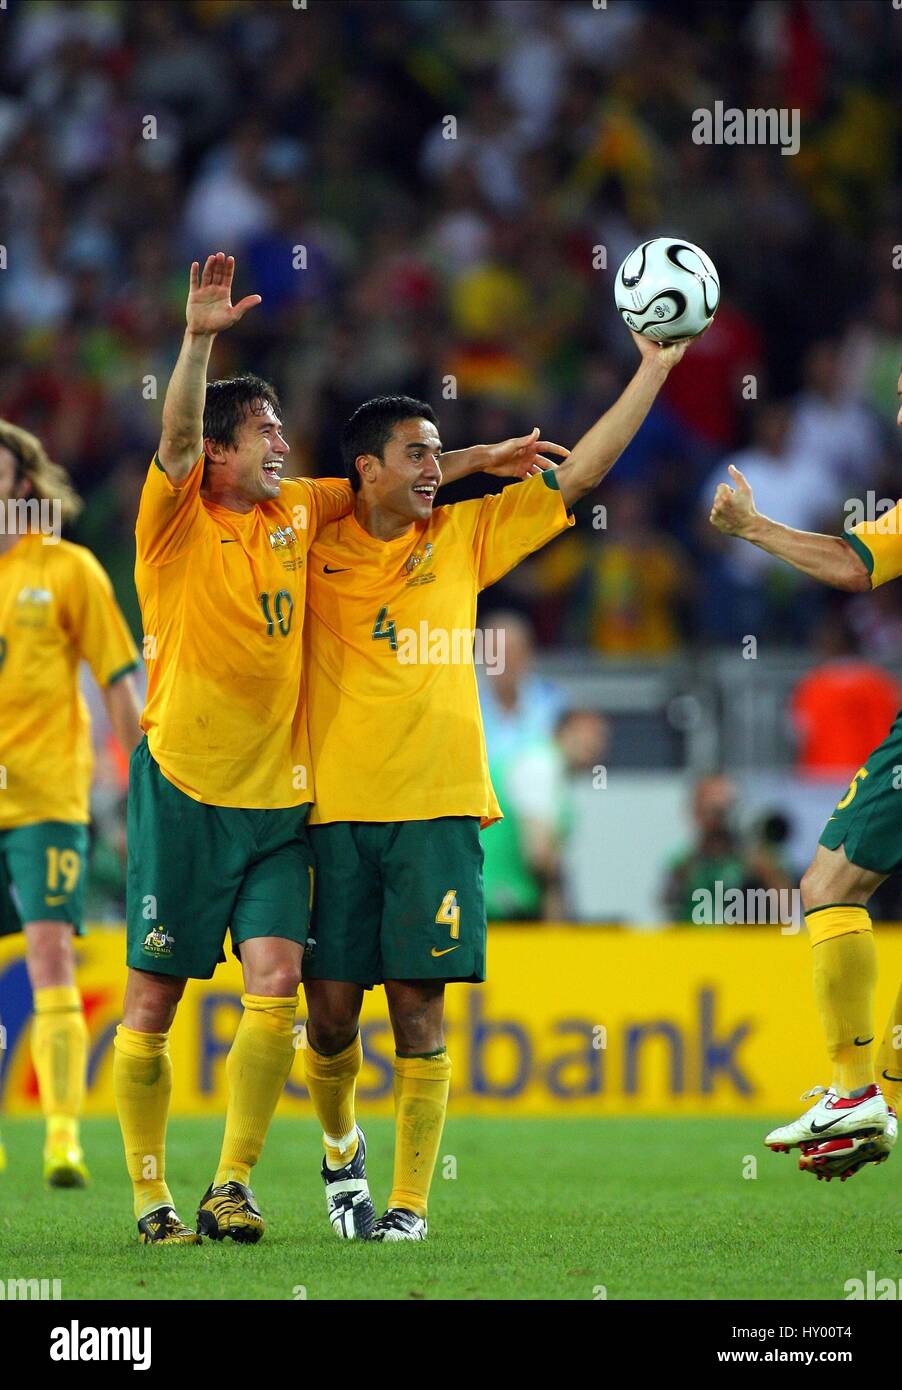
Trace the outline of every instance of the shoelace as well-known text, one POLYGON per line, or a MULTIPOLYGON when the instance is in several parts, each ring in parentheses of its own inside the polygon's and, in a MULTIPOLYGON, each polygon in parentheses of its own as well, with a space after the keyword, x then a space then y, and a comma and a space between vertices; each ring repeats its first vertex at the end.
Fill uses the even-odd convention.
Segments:
POLYGON ((823 1095, 835 1094, 833 1087, 826 1087, 817 1085, 801 1095, 800 1100, 814 1099, 816 1097, 823 1095))

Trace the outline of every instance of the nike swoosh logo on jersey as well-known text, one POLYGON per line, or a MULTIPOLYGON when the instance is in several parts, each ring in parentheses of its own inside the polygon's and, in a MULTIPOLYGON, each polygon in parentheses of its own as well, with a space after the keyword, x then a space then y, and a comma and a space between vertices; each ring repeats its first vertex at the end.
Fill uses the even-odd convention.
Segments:
POLYGON ((458 946, 452 946, 452 947, 441 950, 434 948, 433 947, 431 952, 432 956, 437 958, 449 953, 454 950, 458 949, 458 946))
POLYGON ((854 1045, 859 1046, 864 1046, 869 1044, 874 1041, 874 1037, 872 1036, 869 1038, 863 1040, 856 1036, 854 1040, 854 1045))
POLYGON ((884 1069, 881 1074, 883 1078, 889 1081, 898 1083, 902 1082, 902 1076, 892 1076, 888 1071, 884 1069))
POLYGON ((328 574, 335 574, 345 572, 349 572, 348 568, 336 568, 330 567, 328 564, 324 564, 323 569, 323 573, 328 574))
POLYGON ((221 544, 236 543, 238 542, 233 538, 229 539, 221 539, 221 544))

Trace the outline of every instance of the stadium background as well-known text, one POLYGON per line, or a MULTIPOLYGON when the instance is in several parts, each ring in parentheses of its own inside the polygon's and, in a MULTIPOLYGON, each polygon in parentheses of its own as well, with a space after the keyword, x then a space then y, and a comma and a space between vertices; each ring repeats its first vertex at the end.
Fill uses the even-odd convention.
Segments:
MULTIPOLYGON (((339 423, 368 395, 405 390, 437 404, 446 447, 493 441, 540 424, 544 436, 571 445, 624 385, 635 352, 612 307, 612 272, 639 239, 666 231, 702 244, 720 268, 724 300, 713 327, 672 377, 643 430, 598 494, 577 508, 577 527, 485 596, 479 622, 506 632, 505 674, 481 672, 490 758, 508 820, 488 875, 493 916, 522 924, 492 927, 486 990, 451 992, 457 1102, 473 1110, 776 1112, 823 1072, 803 934, 771 925, 681 928, 693 886, 793 886, 831 806, 899 707, 900 586, 855 599, 820 589, 714 533, 705 521, 714 484, 737 453, 766 510, 795 525, 839 531, 849 499, 896 497, 895 382, 900 360, 899 92, 902 14, 878 0, 712 4, 574 0, 370 0, 366 3, 10 3, 0 16, 0 414, 37 431, 88 500, 74 537, 98 553, 140 638, 132 576, 136 498, 158 434, 162 392, 180 340, 187 263, 219 247, 237 255, 239 291, 263 294, 263 308, 216 346, 216 374, 253 368, 278 384, 297 473, 336 473, 339 423), (800 150, 694 144, 692 113, 715 102, 801 111, 800 150)), ((100 925, 80 948, 93 1055, 88 1111, 110 1113, 109 1042, 121 999, 125 772, 89 684, 97 738, 90 915, 100 925)), ((233 964, 187 995, 176 1033, 176 1110, 221 1113, 224 1045, 237 1012, 239 981, 233 964)), ((24 1029, 29 999, 18 943, 0 949, 0 1012, 7 1030, 0 1085, 4 1109, 34 1112, 37 1100, 24 1029)), ((363 1098, 387 1112, 384 1009, 373 998, 363 1098)), ((900 932, 879 928, 882 1019, 899 973, 900 932)), ((896 885, 882 891, 875 916, 902 916, 896 885)), ((306 1108, 293 1084, 285 1112, 306 1108)))

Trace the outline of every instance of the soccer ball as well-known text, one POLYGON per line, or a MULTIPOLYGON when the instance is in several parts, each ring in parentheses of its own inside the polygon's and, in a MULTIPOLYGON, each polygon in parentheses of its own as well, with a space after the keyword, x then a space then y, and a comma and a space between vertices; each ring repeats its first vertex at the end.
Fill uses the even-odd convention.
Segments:
POLYGON ((617 271, 614 292, 617 308, 628 327, 651 339, 664 342, 696 336, 712 321, 720 300, 719 276, 713 262, 701 248, 691 243, 670 237, 659 237, 643 243, 627 256, 617 271))

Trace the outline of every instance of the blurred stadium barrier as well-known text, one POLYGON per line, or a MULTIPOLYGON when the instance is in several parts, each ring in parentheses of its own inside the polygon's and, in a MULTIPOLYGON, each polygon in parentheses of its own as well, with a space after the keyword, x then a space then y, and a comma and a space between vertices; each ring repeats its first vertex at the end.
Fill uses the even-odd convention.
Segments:
MULTIPOLYGON (((797 1093, 829 1080, 812 998, 809 945, 805 933, 783 936, 778 928, 681 928, 636 934, 609 928, 546 926, 492 927, 489 946, 490 981, 483 988, 453 987, 448 996, 448 1043, 454 1066, 453 1114, 781 1114, 797 1093)), ((226 1057, 240 1014, 241 970, 232 958, 211 981, 190 983, 171 1036, 174 1067, 173 1114, 224 1114, 226 1057)), ((79 944, 80 976, 91 1039, 86 1114, 113 1114, 112 1043, 121 1009, 125 973, 123 933, 97 929, 79 944)), ((0 941, 0 1014, 7 1044, 0 1056, 0 1101, 7 1114, 38 1113, 37 1090, 28 1043, 31 1000, 20 938, 0 941)), ((391 1113, 391 1037, 383 993, 377 990, 365 1001, 363 1029, 366 1060, 358 1091, 363 1112, 391 1113)), ((876 1017, 881 1027, 902 974, 902 926, 877 928, 880 975, 876 1017)), ((284 1114, 310 1114, 299 1054, 282 1103, 284 1114)))

